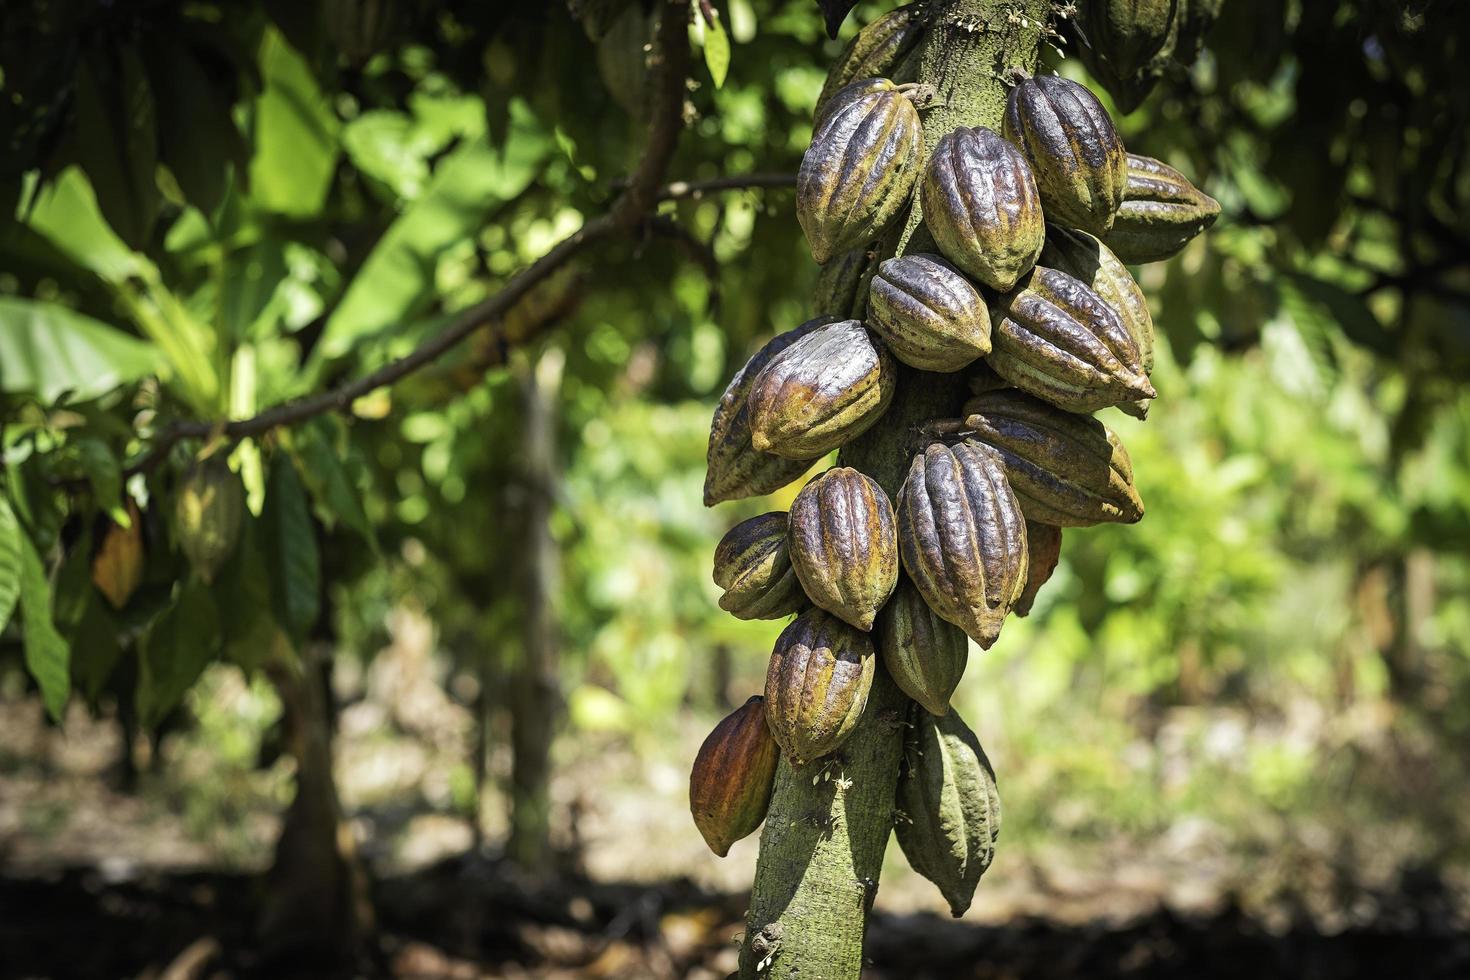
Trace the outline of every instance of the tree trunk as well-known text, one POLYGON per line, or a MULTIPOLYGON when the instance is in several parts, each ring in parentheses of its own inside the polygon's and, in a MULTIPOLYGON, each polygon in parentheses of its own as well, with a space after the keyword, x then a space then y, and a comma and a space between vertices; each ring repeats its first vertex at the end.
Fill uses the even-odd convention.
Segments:
MULTIPOLYGON (((741 978, 774 977, 786 980, 855 980, 861 973, 867 914, 876 892, 883 856, 894 823, 894 803, 908 702, 879 663, 864 719, 835 755, 795 768, 783 755, 765 823, 740 962, 741 978)), ((947 0, 931 7, 930 28, 919 51, 917 78, 895 78, 933 85, 937 97, 923 113, 925 157, 942 135, 960 125, 1000 129, 1008 90, 1002 79, 1013 69, 1034 70, 1051 4, 1045 0, 947 0)), ((931 419, 955 416, 965 392, 957 375, 938 375, 902 369, 895 401, 878 425, 841 452, 841 462, 872 475, 892 498, 897 492, 917 444, 914 429, 931 419)), ((916 214, 878 249, 878 257, 929 246, 916 214)), ((851 314, 861 315, 866 281, 859 286, 851 314)))
POLYGON ((558 551, 550 531, 550 516, 558 485, 554 430, 554 397, 563 364, 559 352, 550 351, 534 366, 522 360, 515 367, 523 405, 523 500, 519 512, 524 538, 521 550, 522 622, 523 650, 512 683, 511 711, 512 771, 512 814, 507 851, 510 858, 527 871, 542 873, 550 869, 550 802, 551 748, 561 707, 554 598, 558 573, 558 551))

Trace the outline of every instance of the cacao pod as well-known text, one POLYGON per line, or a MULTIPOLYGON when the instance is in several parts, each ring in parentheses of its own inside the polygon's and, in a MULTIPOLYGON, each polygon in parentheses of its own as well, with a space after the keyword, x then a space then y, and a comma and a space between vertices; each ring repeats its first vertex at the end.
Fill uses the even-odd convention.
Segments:
MULTIPOLYGON (((1153 371, 1155 352, 1154 326, 1144 294, 1124 264, 1094 236, 1082 231, 1054 225, 1048 228, 1047 242, 1040 260, 1043 265, 1060 270, 1088 285, 1119 317, 1138 348, 1140 364, 1146 377, 1153 371)), ((1139 418, 1146 418, 1149 399, 1142 399, 1119 406, 1122 410, 1139 418)))
POLYGON ((786 512, 771 512, 745 520, 728 531, 716 548, 714 559, 714 581, 724 592, 719 601, 720 607, 740 619, 777 619, 800 611, 806 604, 806 598, 792 565, 787 541, 788 521, 786 512))
POLYGON ((212 583, 215 574, 233 552, 239 539, 244 507, 244 499, 239 477, 229 469, 222 457, 215 457, 191 467, 178 490, 175 505, 175 529, 178 542, 191 566, 205 583, 212 583))
POLYGON ((798 616, 777 638, 768 667, 765 689, 767 722, 782 751, 798 766, 835 751, 861 719, 872 683, 875 666, 871 637, 823 610, 812 608, 798 616))
POLYGON ((965 443, 952 447, 936 442, 915 458, 899 494, 897 512, 900 551, 904 570, 935 614, 960 627, 985 650, 997 640, 1003 621, 1025 586, 1027 554, 1024 520, 1020 505, 1007 482, 1000 455, 979 444, 965 443))
POLYGON ((1031 167, 1019 149, 988 128, 959 128, 941 138, 935 146, 921 186, 921 207, 926 225, 942 253, 964 271, 995 290, 1007 291, 1035 262, 1044 242, 1045 228, 1041 196, 1031 167))
POLYGON ((963 630, 937 615, 929 606, 907 576, 902 576, 895 592, 878 617, 877 646, 884 665, 898 687, 930 713, 938 715, 948 712, 950 699, 962 676, 968 660, 968 638, 963 630))
POLYGON ((1062 537, 1060 528, 1028 520, 1026 524, 1028 552, 1028 571, 1026 585, 1014 608, 1017 616, 1024 617, 1029 614, 1040 589, 1051 577, 1059 560, 1062 537))
POLYGON ((874 342, 858 320, 846 320, 820 326, 773 356, 751 383, 748 402, 752 446, 794 460, 813 460, 846 443, 873 425, 888 407, 895 391, 896 371, 891 357, 880 343, 874 342))
POLYGON ((753 448, 748 396, 756 378, 776 356, 819 327, 833 322, 832 317, 819 317, 775 337, 760 349, 730 381, 713 415, 707 455, 707 471, 704 487, 704 504, 710 506, 726 501, 770 493, 792 482, 810 467, 809 461, 792 460, 753 448))
POLYGON ((815 261, 822 264, 843 251, 863 245, 878 236, 907 203, 917 174, 922 144, 919 115, 908 95, 890 82, 881 79, 856 82, 835 94, 819 121, 797 175, 797 215, 815 261))
MULTIPOLYGON (((1136 523, 1145 511, 1133 482, 1133 472, 1128 453, 1114 433, 1097 419, 1064 411, 1012 388, 976 396, 965 403, 966 425, 972 439, 996 449, 1004 462, 1007 478, 1028 520, 1060 527, 1082 527, 1105 522, 1136 523)), ((902 517, 900 513, 900 530, 902 546, 902 517)))
POLYGON ((838 319, 861 318, 863 314, 860 298, 860 287, 869 264, 870 254, 866 249, 859 248, 846 251, 819 268, 816 285, 813 291, 813 307, 838 319))
POLYGON ((780 751, 766 723, 764 699, 756 694, 719 723, 701 745, 692 768, 690 782, 690 806, 694 821, 709 847, 717 856, 726 857, 732 844, 754 832, 764 820, 772 793, 780 751))
POLYGON ((1089 412, 1115 404, 1154 397, 1155 393, 1144 372, 1138 347, 1117 313, 1082 281, 1057 270, 1037 265, 1013 291, 1000 297, 992 310, 992 334, 994 350, 988 360, 995 372, 1012 384, 1071 412, 1089 412))
POLYGON ((1047 220, 1101 235, 1112 226, 1123 197, 1126 178, 1126 153, 1110 117, 1092 93, 1076 82, 1056 76, 1040 76, 1020 81, 1009 94, 1004 124, 1005 136, 1020 148, 1035 175, 1047 220))
POLYGON ((870 631, 878 612, 894 589, 898 575, 899 557, 893 510, 888 498, 876 481, 852 468, 834 467, 812 480, 798 493, 791 507, 788 524, 790 559, 802 588, 812 603, 864 631, 870 631))
POLYGON ((1157 79, 1159 71, 1155 62, 1177 35, 1178 0, 1091 0, 1082 7, 1074 23, 1078 44, 1074 49, 1090 72, 1115 98, 1121 111, 1127 113, 1137 107, 1157 79))
POLYGON ((126 507, 131 523, 126 527, 109 520, 92 560, 91 577, 94 584, 114 609, 122 609, 141 583, 145 566, 144 540, 140 513, 135 503, 129 498, 126 507))
POLYGON ((884 260, 870 283, 867 320, 897 359, 917 369, 942 372, 955 372, 990 352, 991 346, 989 313, 983 298, 962 274, 939 256, 919 253, 884 260))
POLYGON ((1220 205, 1216 200, 1198 189, 1178 171, 1155 159, 1137 154, 1127 154, 1127 181, 1123 201, 1111 230, 1102 236, 1104 242, 1124 263, 1137 264, 1165 260, 1177 254, 1193 238, 1213 225, 1220 213, 1220 205))
POLYGON ((875 19, 856 34, 829 69, 826 81, 818 97, 814 116, 820 119, 834 95, 854 81, 891 76, 893 70, 916 45, 924 30, 922 3, 910 3, 890 11, 875 19))
POLYGON ((939 716, 919 711, 905 744, 905 770, 899 781, 896 801, 901 814, 895 828, 898 842, 911 867, 936 885, 957 918, 969 908, 979 880, 991 864, 1001 827, 1001 807, 993 770, 978 740, 955 711, 939 716))
POLYGON ((1176 63, 1187 66, 1193 63, 1199 55, 1205 37, 1213 25, 1223 4, 1223 0, 1177 0, 1178 8, 1175 21, 1177 29, 1169 50, 1164 53, 1171 55, 1176 63))

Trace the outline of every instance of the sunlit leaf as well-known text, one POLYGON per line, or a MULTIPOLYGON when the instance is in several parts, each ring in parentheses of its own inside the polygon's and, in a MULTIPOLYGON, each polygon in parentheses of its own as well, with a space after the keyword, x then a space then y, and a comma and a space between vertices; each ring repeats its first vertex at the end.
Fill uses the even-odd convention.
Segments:
POLYGON ((255 153, 250 165, 251 200, 266 210, 292 216, 307 217, 320 212, 336 167, 338 122, 303 58, 275 30, 267 31, 259 57, 265 88, 256 103, 254 126, 255 153))
POLYGON ((716 89, 722 88, 728 73, 731 59, 731 48, 729 38, 719 17, 715 16, 712 21, 704 21, 703 42, 704 59, 716 89))
POLYGON ((15 607, 19 595, 21 571, 22 532, 8 499, 0 495, 0 633, 4 630, 15 607))
POLYGON ((104 280, 115 283, 137 274, 145 262, 124 243, 107 223, 98 205, 95 193, 84 172, 76 167, 70 167, 42 191, 26 220, 26 224, 79 265, 95 273, 104 280))
POLYGON ((15 394, 31 394, 50 404, 68 393, 74 400, 89 400, 157 371, 160 361, 156 348, 89 317, 54 303, 0 296, 0 391, 15 394))

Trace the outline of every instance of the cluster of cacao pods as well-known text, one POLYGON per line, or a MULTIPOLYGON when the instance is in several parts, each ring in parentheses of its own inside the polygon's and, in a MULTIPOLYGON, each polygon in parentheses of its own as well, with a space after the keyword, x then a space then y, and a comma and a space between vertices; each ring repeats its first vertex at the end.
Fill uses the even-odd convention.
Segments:
POLYGON ((883 669, 916 704, 898 796, 897 836, 912 865, 936 883, 958 916, 992 856, 1000 813, 993 774, 975 736, 949 707, 973 642, 983 650, 995 643, 1009 614, 1025 615, 1059 560, 1062 528, 1139 521, 1143 512, 1128 453, 1113 431, 1090 413, 1112 406, 1142 419, 1152 398, 1154 330, 1145 298, 1125 264, 1167 259, 1213 222, 1219 206, 1175 169, 1126 150, 1106 110, 1085 86, 1058 76, 1019 77, 1010 91, 1002 130, 963 127, 941 134, 925 158, 920 87, 872 74, 902 65, 925 28, 917 4, 883 16, 861 32, 832 72, 797 179, 797 216, 822 273, 818 317, 772 339, 734 376, 713 415, 705 504, 767 494, 797 479, 821 458, 883 423, 898 386, 959 372, 971 397, 951 416, 910 428, 906 478, 889 493, 865 472, 838 464, 806 482, 787 511, 763 514, 734 526, 716 550, 714 575, 723 608, 740 618, 794 618, 774 643, 763 693, 720 724, 701 751, 690 783, 696 821, 717 854, 756 828, 770 798, 778 752, 798 767, 837 751, 863 716, 876 671, 883 669))

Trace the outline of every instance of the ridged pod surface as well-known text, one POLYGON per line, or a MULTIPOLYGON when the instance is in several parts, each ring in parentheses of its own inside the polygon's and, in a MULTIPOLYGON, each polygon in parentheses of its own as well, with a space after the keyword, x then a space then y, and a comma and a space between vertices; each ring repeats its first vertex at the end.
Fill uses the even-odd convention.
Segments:
POLYGON ((792 503, 788 523, 790 561, 802 588, 812 603, 864 631, 871 630, 876 616, 896 586, 899 566, 897 535, 893 510, 888 498, 876 481, 855 469, 835 466, 806 484, 792 503))
POLYGON ((1015 615, 1022 617, 1027 616, 1041 587, 1049 580, 1059 561, 1062 539, 1061 528, 1027 520, 1028 569, 1026 585, 1014 608, 1015 615))
POLYGON ((902 814, 895 827, 896 837, 911 867, 936 885, 957 918, 969 908, 976 888, 992 861, 1001 827, 1001 806, 993 770, 977 738, 955 711, 939 716, 918 711, 905 745, 906 772, 900 777, 896 803, 902 814))
POLYGON ((992 341, 995 347, 987 363, 1011 384, 1072 412, 1089 412, 1113 405, 1154 397, 1155 393, 1144 371, 1138 346, 1117 313, 1083 282, 1065 273, 1037 265, 1013 291, 999 298, 992 309, 992 341))
POLYGON ((690 806, 694 821, 711 850, 719 857, 726 856, 732 844, 754 832, 764 820, 770 801, 780 751, 768 728, 763 697, 755 695, 720 722, 701 745, 691 770, 690 787, 690 806))
POLYGON ((904 569, 933 612, 961 628, 985 650, 998 638, 1004 618, 1020 595, 1026 581, 1027 552, 1024 520, 1019 502, 1007 482, 1000 455, 984 446, 965 443, 952 447, 936 442, 915 458, 899 494, 897 511, 900 552, 904 569))
POLYGON ((233 551, 239 539, 244 510, 244 496, 239 477, 229 469, 223 458, 216 457, 194 466, 187 474, 178 490, 175 502, 175 529, 178 542, 192 568, 207 583, 211 583, 216 573, 233 551))
POLYGON ((1042 199, 1032 168, 1019 150, 988 127, 960 128, 942 137, 934 148, 921 187, 921 204, 925 224, 943 254, 959 268, 995 290, 1006 291, 1035 263, 1046 235, 1042 199))
POLYGON ((755 379, 776 356, 820 326, 834 322, 832 317, 818 317, 775 337, 762 347, 730 381, 713 415, 707 455, 707 470, 703 493, 705 506, 711 506, 726 501, 765 494, 781 488, 803 474, 810 464, 757 450, 753 448, 748 398, 755 379))
POLYGON ((976 396, 965 404, 965 425, 973 440, 994 448, 1003 459, 1008 480, 1028 520, 1061 527, 1084 527, 1106 522, 1136 523, 1145 510, 1133 482, 1133 472, 1128 453, 1114 433, 1095 418, 1066 412, 1020 391, 1009 389, 976 396))
POLYGON ((1138 264, 1164 260, 1177 254, 1192 239, 1213 225, 1221 212, 1218 201, 1198 189, 1179 171, 1153 158, 1128 153, 1126 187, 1123 200, 1111 230, 1102 236, 1104 243, 1125 263, 1138 264))
POLYGON ((1126 180, 1126 152, 1109 115, 1099 102, 1084 86, 1062 77, 1040 76, 1020 81, 1009 94, 1004 125, 1005 136, 1021 149, 1035 176, 1048 220, 1101 235, 1111 227, 1123 197, 1126 180))
POLYGON ((937 255, 916 253, 884 260, 871 281, 868 304, 868 324, 878 333, 894 356, 906 364, 922 370, 952 373, 970 364, 991 351, 989 311, 982 296, 956 268, 937 255))
POLYGON ((777 638, 768 667, 765 690, 767 722, 778 744, 795 765, 803 764, 835 751, 862 718, 876 667, 870 636, 821 609, 811 609, 798 616, 777 638))
POLYGON ((1114 96, 1123 112, 1129 112, 1138 105, 1157 77, 1151 66, 1177 33, 1176 16, 1179 0, 1090 0, 1083 4, 1075 21, 1075 30, 1081 42, 1074 49, 1092 74, 1114 96))
MULTIPOLYGON (((1124 264, 1097 238, 1083 231, 1053 225, 1048 228, 1047 241, 1040 260, 1041 264, 1066 273, 1088 285, 1117 314, 1138 348, 1144 375, 1152 374, 1155 356, 1155 336, 1153 323, 1144 294, 1124 264)), ((1119 405, 1124 412, 1139 418, 1146 417, 1149 399, 1119 405)))
POLYGON ((817 281, 813 291, 812 307, 838 319, 863 316, 858 302, 861 285, 869 264, 869 252, 859 247, 842 253, 818 269, 817 281))
POLYGON ((800 611, 806 604, 806 598, 792 565, 787 539, 788 515, 784 512, 770 512, 743 521, 728 531, 717 546, 714 557, 714 581, 724 592, 719 601, 720 607, 740 619, 777 619, 800 611))
POLYGON ((887 12, 874 20, 857 33, 829 69, 826 81, 818 97, 814 115, 820 119, 825 108, 837 92, 857 80, 891 76, 892 71, 917 44, 924 30, 923 3, 910 3, 887 12))
POLYGON ((939 715, 949 711, 950 699, 964 672, 968 657, 968 638, 962 629, 938 616, 928 605, 910 580, 905 576, 878 617, 876 639, 879 655, 897 686, 929 713, 939 715))
POLYGON ((857 81, 838 92, 824 109, 799 170, 797 180, 797 215, 813 256, 819 264, 844 251, 864 244, 878 236, 908 201, 918 170, 922 144, 920 118, 910 98, 890 82, 881 79, 857 81))
POLYGON ((890 404, 896 384, 896 371, 890 354, 871 338, 858 320, 849 320, 821 325, 772 357, 751 383, 748 399, 751 441, 757 450, 796 460, 812 460, 846 443, 874 424, 890 404))

